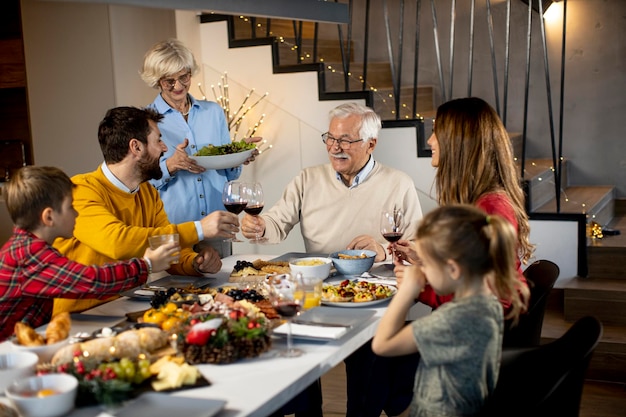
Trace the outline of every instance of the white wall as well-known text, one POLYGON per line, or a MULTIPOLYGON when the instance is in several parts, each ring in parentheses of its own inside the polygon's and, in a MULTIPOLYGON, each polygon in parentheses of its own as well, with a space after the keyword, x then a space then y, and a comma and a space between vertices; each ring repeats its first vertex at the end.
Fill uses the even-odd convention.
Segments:
POLYGON ((31 127, 35 165, 56 165, 70 175, 94 169, 102 158, 96 136, 98 124, 105 110, 115 105, 111 43, 110 39, 108 6, 104 5, 41 2, 34 0, 23 0, 22 5, 22 16, 31 127))

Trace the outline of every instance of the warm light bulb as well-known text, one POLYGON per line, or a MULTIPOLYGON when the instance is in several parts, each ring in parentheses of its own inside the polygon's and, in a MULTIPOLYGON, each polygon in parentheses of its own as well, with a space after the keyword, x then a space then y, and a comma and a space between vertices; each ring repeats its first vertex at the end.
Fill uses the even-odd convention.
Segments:
POLYGON ((562 20, 563 12, 563 7, 562 2, 552 2, 548 8, 545 12, 543 16, 546 23, 555 24, 562 20))

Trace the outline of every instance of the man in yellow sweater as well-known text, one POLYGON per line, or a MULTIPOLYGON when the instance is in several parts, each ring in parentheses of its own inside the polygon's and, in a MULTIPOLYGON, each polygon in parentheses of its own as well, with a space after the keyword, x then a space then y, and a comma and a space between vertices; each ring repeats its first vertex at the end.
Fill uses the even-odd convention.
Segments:
MULTIPOLYGON (((180 262, 172 265, 168 272, 172 274, 198 276, 219 271, 221 264, 220 257, 214 249, 197 245, 198 253, 193 250, 194 245, 206 238, 224 237, 229 238, 239 231, 238 216, 224 211, 216 211, 198 221, 179 224, 170 224, 158 192, 147 181, 160 178, 162 174, 158 159, 168 149, 162 141, 158 123, 163 116, 152 110, 129 107, 118 107, 108 111, 99 126, 98 138, 105 162, 92 172, 76 175, 72 179, 76 186, 73 193, 74 207, 78 212, 73 239, 57 239, 54 245, 64 256, 84 264, 101 264, 141 256, 148 245, 148 237, 154 235, 179 233, 181 249, 180 262)), ((53 315, 65 311, 73 312, 82 311, 102 303, 107 300, 80 300, 56 299, 53 315)))

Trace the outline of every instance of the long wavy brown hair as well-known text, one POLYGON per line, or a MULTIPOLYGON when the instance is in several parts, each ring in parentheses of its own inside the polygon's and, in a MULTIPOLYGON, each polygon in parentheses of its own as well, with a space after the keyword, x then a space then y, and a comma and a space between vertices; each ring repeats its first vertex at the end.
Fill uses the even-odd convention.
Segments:
POLYGON ((439 146, 439 160, 435 184, 438 200, 441 205, 456 204, 475 204, 478 199, 486 193, 501 192, 505 193, 511 201, 518 224, 518 251, 522 262, 526 263, 531 257, 535 247, 529 241, 530 226, 524 203, 525 199, 521 184, 521 178, 516 167, 509 136, 497 113, 490 105, 480 98, 471 97, 448 101, 440 106, 437 111, 434 130, 439 146))

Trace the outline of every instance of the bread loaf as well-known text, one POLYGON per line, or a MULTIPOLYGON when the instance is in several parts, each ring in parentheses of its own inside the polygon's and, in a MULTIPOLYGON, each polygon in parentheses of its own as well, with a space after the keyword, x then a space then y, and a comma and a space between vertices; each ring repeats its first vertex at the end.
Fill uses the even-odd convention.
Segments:
POLYGON ((52 359, 52 364, 56 365, 72 361, 77 351, 83 354, 87 353, 92 358, 98 361, 107 361, 118 360, 124 357, 133 358, 137 357, 142 353, 149 354, 163 347, 167 344, 168 338, 167 333, 158 328, 146 327, 146 328, 127 330, 115 336, 98 338, 81 343, 68 345, 56 352, 52 359))

